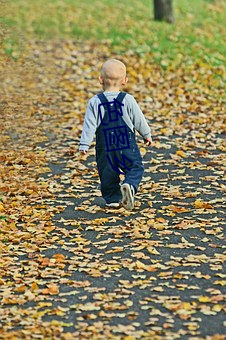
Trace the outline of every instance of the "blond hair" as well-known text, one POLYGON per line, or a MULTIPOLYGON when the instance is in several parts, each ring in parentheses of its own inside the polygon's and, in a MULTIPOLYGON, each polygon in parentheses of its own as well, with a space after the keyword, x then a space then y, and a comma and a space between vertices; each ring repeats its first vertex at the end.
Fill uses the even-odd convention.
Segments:
POLYGON ((126 77, 126 65, 119 60, 115 59, 109 59, 102 65, 101 72, 101 77, 104 81, 105 85, 109 86, 110 85, 116 86, 121 81, 126 77))

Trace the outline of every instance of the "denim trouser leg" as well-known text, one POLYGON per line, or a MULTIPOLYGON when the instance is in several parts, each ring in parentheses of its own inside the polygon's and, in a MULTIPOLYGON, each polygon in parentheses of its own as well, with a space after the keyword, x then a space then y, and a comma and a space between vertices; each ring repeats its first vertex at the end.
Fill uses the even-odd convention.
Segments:
POLYGON ((130 172, 128 169, 124 168, 125 176, 123 183, 127 183, 133 186, 135 190, 135 193, 137 193, 139 184, 141 182, 144 171, 144 167, 142 163, 142 158, 139 150, 136 144, 135 143, 131 145, 129 149, 122 150, 122 152, 127 158, 131 160, 131 163, 127 162, 124 164, 130 168, 130 172))
MULTIPOLYGON (((103 149, 97 149, 96 154, 97 166, 100 179, 101 183, 101 192, 103 197, 107 203, 117 202, 121 200, 122 197, 119 184, 120 182, 119 173, 115 170, 112 167, 108 160, 106 151, 103 149)), ((113 152, 108 153, 108 158, 109 156, 114 164, 114 155, 122 162, 122 155, 128 158, 131 162, 125 160, 126 167, 120 164, 120 168, 125 174, 125 178, 123 183, 127 183, 133 186, 135 190, 135 193, 137 193, 139 184, 141 182, 144 170, 144 167, 142 163, 142 158, 139 150, 135 142, 128 149, 120 150, 113 152)))
POLYGON ((102 149, 98 149, 96 153, 97 166, 101 184, 101 191, 102 195, 106 202, 107 203, 119 202, 120 201, 122 197, 119 184, 120 182, 119 174, 113 169, 108 161, 106 151, 102 149))

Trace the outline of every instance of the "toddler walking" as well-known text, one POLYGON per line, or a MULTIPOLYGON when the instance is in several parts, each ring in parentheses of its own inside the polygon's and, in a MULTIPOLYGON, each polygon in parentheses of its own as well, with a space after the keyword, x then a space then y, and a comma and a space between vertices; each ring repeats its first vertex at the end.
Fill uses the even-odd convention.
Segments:
POLYGON ((136 143, 135 134, 136 129, 142 137, 147 145, 151 145, 152 141, 150 128, 148 125, 142 112, 133 96, 125 92, 120 92, 120 89, 126 84, 128 80, 126 76, 126 66, 120 61, 116 59, 109 59, 102 66, 99 81, 103 88, 103 92, 94 96, 89 100, 86 112, 80 143, 79 149, 82 154, 86 154, 96 134, 96 157, 97 167, 100 179, 100 187, 102 195, 106 202, 106 207, 117 208, 123 205, 127 210, 132 210, 134 206, 134 197, 138 190, 139 183, 141 182, 144 169, 140 152, 136 143), (121 186, 119 174, 124 174, 125 178, 121 186))

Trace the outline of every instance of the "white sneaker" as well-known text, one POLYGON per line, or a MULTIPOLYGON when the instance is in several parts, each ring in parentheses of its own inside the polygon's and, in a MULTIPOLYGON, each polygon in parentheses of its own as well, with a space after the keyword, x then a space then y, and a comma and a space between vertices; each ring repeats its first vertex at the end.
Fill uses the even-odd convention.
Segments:
POLYGON ((135 190, 133 186, 127 183, 123 183, 125 184, 122 184, 120 189, 122 194, 122 204, 125 209, 132 210, 134 207, 134 202, 135 190))
POLYGON ((110 203, 106 203, 105 206, 111 208, 119 208, 121 206, 120 203, 121 202, 114 202, 110 203))

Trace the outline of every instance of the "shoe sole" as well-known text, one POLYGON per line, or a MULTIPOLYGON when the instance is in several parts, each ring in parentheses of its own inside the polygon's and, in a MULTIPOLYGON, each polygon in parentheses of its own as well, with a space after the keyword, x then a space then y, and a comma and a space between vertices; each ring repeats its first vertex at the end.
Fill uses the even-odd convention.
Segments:
POLYGON ((125 209, 132 210, 134 207, 134 198, 132 194, 130 185, 126 183, 122 184, 120 189, 122 194, 122 204, 125 209))
POLYGON ((105 207, 110 208, 116 208, 114 209, 120 208, 120 204, 118 203, 112 203, 110 204, 106 204, 105 207))

